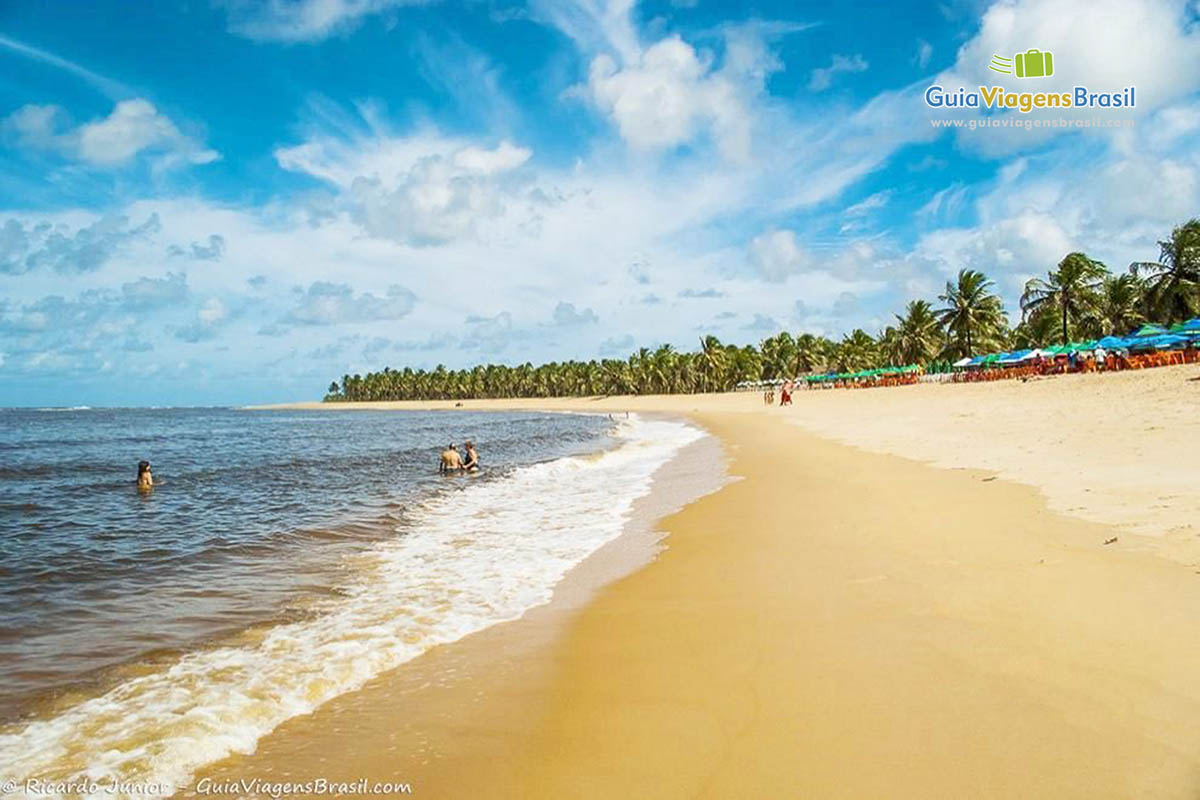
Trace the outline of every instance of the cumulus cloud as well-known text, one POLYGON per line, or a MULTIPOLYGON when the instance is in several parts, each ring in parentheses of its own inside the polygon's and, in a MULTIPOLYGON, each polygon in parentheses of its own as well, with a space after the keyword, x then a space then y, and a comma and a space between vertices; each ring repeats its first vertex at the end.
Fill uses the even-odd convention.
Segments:
POLYGON ((574 304, 566 302, 559 302, 554 310, 553 319, 554 324, 560 326, 570 326, 596 323, 600 319, 590 307, 577 310, 574 304))
POLYGON ((640 149, 670 148, 692 141, 701 130, 708 129, 721 150, 729 156, 746 157, 749 145, 748 112, 735 85, 728 77, 713 71, 708 59, 702 59, 693 47, 678 37, 669 37, 649 47, 635 62, 622 67, 609 55, 598 55, 590 65, 588 84, 591 100, 614 121, 625 141, 640 149))
POLYGON ((268 0, 261 2, 254 0, 227 0, 223 4, 227 11, 229 30, 238 35, 259 41, 298 42, 314 42, 352 30, 366 17, 404 6, 421 4, 428 0, 268 0))
POLYGON ((296 325, 315 326, 400 319, 410 314, 416 303, 416 297, 412 292, 398 285, 391 285, 383 298, 369 292, 356 294, 349 285, 323 282, 312 283, 307 290, 299 291, 299 302, 283 317, 283 322, 296 325))
POLYGON ((611 337, 604 340, 600 343, 599 348, 600 354, 609 356, 620 355, 625 355, 632 351, 635 346, 636 342, 634 338, 630 333, 620 337, 611 337))
MULTIPOLYGON (((1200 27, 1194 24, 1195 11, 1181 0, 1009 0, 992 4, 983 15, 977 33, 959 49, 954 66, 937 76, 935 81, 948 89, 999 84, 1015 89, 1011 80, 987 68, 993 54, 1010 57, 1031 47, 1054 53, 1054 76, 1036 79, 1035 90, 1050 92, 1071 92, 1076 85, 1088 86, 1094 91, 1116 91, 1135 85, 1138 103, 1134 109, 1055 109, 1057 116, 1120 119, 1141 117, 1200 89, 1200 27)), ((1035 129, 989 128, 959 134, 959 144, 992 157, 1035 147, 1069 130, 1048 127, 1035 129)))
MULTIPOLYGON (((753 129, 767 77, 784 66, 767 45, 768 40, 807 29, 805 24, 758 21, 720 27, 725 51, 721 59, 711 50, 700 50, 677 34, 667 36, 643 48, 631 19, 632 3, 619 1, 605 3, 560 3, 561 8, 548 14, 553 23, 578 42, 585 53, 593 53, 586 85, 572 92, 586 97, 615 124, 622 138, 634 148, 645 151, 668 150, 708 138, 726 158, 744 162, 750 158, 753 129)), ((545 11, 547 2, 538 5, 545 11)))
POLYGON ((820 92, 830 88, 836 76, 840 74, 852 74, 866 71, 870 66, 861 54, 850 56, 835 54, 829 66, 812 70, 808 86, 811 91, 820 92))
POLYGON ((521 202, 521 182, 512 175, 533 155, 531 151, 503 140, 492 149, 437 136, 397 137, 381 132, 344 138, 323 133, 300 145, 276 150, 275 157, 283 168, 306 173, 337 187, 342 205, 370 235, 420 246, 439 245, 478 234, 481 224, 503 217, 511 204, 521 202))
POLYGON ((218 297, 210 297, 197 309, 194 320, 189 324, 177 329, 174 334, 176 338, 186 342, 193 343, 210 340, 216 337, 219 328, 231 318, 230 308, 218 297))
POLYGON ((772 230, 759 235, 752 240, 749 247, 749 261, 767 281, 782 281, 789 275, 812 268, 814 264, 813 257, 797 243, 794 232, 790 230, 772 230))
POLYGON ((185 248, 179 245, 172 245, 167 248, 168 255, 175 257, 187 256, 195 260, 214 261, 220 261, 224 254, 226 245, 225 237, 214 234, 209 236, 205 242, 192 242, 189 248, 185 248))
POLYGON ((485 354, 497 354, 506 350, 512 342, 528 337, 527 333, 515 327, 511 313, 505 311, 490 317, 472 316, 467 319, 468 331, 459 344, 461 350, 477 350, 485 354))
POLYGON ((756 313, 751 321, 742 327, 743 330, 752 331, 763 333, 777 332, 783 329, 779 322, 773 317, 759 313, 756 313))
POLYGON ((162 308, 184 302, 189 298, 189 291, 185 275, 181 273, 169 273, 163 278, 154 278, 144 277, 122 285, 121 291, 125 307, 134 310, 146 310, 162 308))
POLYGON ((72 230, 65 225, 42 222, 29 225, 16 219, 8 219, 0 230, 0 273, 18 275, 45 268, 59 273, 70 274, 93 272, 99 269, 127 243, 155 234, 161 228, 158 214, 151 214, 144 222, 130 227, 128 216, 112 215, 102 217, 89 225, 72 230))
POLYGON ((5 119, 4 128, 15 134, 19 144, 27 148, 54 151, 66 157, 96 167, 117 167, 127 165, 141 154, 148 154, 155 169, 167 169, 180 166, 206 164, 219 159, 219 154, 208 148, 199 139, 182 133, 176 124, 144 98, 119 101, 108 116, 71 128, 67 113, 57 106, 26 105, 5 119))

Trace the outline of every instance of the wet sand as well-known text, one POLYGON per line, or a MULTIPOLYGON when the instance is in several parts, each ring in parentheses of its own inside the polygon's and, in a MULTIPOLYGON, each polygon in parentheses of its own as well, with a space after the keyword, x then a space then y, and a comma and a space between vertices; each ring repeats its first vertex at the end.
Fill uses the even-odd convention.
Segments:
POLYGON ((348 775, 411 780, 417 797, 1032 797, 1193 798, 1200 794, 1199 568, 1185 562, 1195 493, 1121 491, 1121 477, 1142 470, 1174 485, 1197 486, 1200 468, 1178 456, 1196 453, 1197 369, 1188 367, 1114 376, 1082 376, 1011 385, 904 387, 886 390, 798 393, 793 409, 764 409, 757 395, 505 403, 506 407, 661 410, 688 416, 720 438, 735 480, 662 521, 667 547, 650 565, 609 584, 541 636, 512 635, 524 620, 434 651, 424 658, 428 687, 403 668, 338 701, 346 713, 297 719, 263 741, 257 754, 220 767, 228 774, 321 775, 327 766, 348 775), (1058 454, 1075 487, 1092 490, 1082 510, 1052 494, 1046 452, 1058 454), (1083 423, 1056 430, 1054 424, 1115 403, 1125 410, 1110 436, 1083 423), (969 435, 944 419, 951 407, 976 416, 969 435), (1031 424, 1010 431, 1008 413, 1031 424), (1170 435, 1148 430, 1166 420, 1170 435))

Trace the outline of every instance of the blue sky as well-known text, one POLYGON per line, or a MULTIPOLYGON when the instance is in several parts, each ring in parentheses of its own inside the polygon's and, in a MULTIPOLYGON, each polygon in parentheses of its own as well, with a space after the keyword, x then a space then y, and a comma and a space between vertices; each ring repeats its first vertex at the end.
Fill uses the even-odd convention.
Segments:
POLYGON ((56 3, 7 4, 0 14, 0 405, 132 405, 266 402, 319 396, 334 376, 380 368, 623 356, 636 346, 668 342, 691 349, 702 332, 743 344, 783 329, 838 336, 855 326, 878 332, 910 298, 934 299, 947 278, 966 266, 986 271, 1014 310, 1022 283, 1078 248, 1116 268, 1157 257, 1157 241, 1200 210, 1200 9, 1195 1, 1083 0, 867 4, 582 1, 404 2, 393 0, 220 0, 155 4, 93 3, 65 15, 56 3), (949 88, 1000 85, 1012 91, 1137 90, 1137 108, 1033 112, 930 109, 922 97, 932 83, 949 88), (987 71, 988 59, 1033 47, 1054 52, 1054 76, 1022 80, 987 71), (936 129, 932 119, 1018 119, 1102 120, 1106 127, 936 129))

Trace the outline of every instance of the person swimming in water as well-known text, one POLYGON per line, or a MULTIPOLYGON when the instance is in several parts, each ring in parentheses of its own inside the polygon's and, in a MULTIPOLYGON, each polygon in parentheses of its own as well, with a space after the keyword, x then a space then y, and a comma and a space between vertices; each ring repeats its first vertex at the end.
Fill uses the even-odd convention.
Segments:
POLYGON ((447 475, 456 471, 460 472, 464 469, 462 458, 457 449, 455 444, 451 443, 447 447, 440 455, 440 460, 438 470, 440 474, 447 475))
POLYGON ((151 489, 154 484, 150 463, 145 460, 139 461, 136 483, 138 490, 143 491, 151 489))
POLYGON ((466 453, 466 459, 462 466, 463 469, 468 472, 477 472, 480 466, 479 461, 479 457, 474 445, 470 440, 467 440, 464 445, 466 453))

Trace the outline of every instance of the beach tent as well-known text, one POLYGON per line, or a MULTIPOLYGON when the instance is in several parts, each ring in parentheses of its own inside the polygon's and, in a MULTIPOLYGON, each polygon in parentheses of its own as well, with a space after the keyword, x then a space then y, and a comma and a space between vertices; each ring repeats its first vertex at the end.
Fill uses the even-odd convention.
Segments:
POLYGON ((1170 334, 1193 336, 1200 336, 1200 317, 1198 317, 1172 326, 1170 329, 1170 334))
POLYGON ((1016 364, 1034 358, 1036 351, 1029 349, 1024 349, 1011 352, 1002 356, 997 362, 1003 365, 1016 364))
POLYGON ((1140 338, 1129 345, 1130 349, 1135 349, 1139 350, 1148 349, 1166 350, 1184 347, 1189 341, 1189 337, 1169 334, 1140 338))

